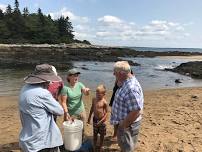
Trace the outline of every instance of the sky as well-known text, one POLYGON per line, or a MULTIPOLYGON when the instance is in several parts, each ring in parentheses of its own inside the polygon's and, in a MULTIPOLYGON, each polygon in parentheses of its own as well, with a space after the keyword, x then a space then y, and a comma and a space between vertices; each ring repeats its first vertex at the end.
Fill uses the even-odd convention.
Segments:
MULTIPOLYGON (((22 11, 24 7, 28 7, 29 13, 36 13, 39 7, 45 15, 50 14, 53 19, 56 19, 62 15, 65 17, 68 16, 72 22, 75 38, 82 40, 87 40, 96 45, 119 46, 144 47, 158 47, 181 48, 202 48, 202 0, 56 0, 18 0, 20 5, 20 10, 22 11)), ((14 0, 0 0, 0 9, 5 10, 8 4, 14 7, 14 0)))

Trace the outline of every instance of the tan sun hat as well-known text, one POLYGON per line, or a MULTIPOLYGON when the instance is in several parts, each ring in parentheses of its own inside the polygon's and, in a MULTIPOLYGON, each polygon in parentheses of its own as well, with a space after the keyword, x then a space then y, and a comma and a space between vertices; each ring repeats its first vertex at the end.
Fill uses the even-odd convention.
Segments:
POLYGON ((46 82, 58 82, 62 81, 60 77, 56 75, 54 71, 52 69, 52 65, 46 64, 39 64, 41 65, 36 65, 34 72, 33 72, 24 78, 25 83, 32 84, 36 84, 46 82))

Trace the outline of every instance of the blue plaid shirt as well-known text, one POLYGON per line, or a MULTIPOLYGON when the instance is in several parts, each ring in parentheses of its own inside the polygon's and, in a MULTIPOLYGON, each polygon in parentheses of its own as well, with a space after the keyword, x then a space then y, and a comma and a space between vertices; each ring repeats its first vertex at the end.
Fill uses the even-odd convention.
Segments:
MULTIPOLYGON (((142 89, 137 79, 136 79, 134 75, 133 77, 128 79, 124 81, 122 86, 117 90, 115 95, 114 102, 112 107, 112 111, 110 121, 111 124, 114 125, 118 124, 121 120, 125 119, 126 117, 131 111, 136 110, 142 110, 143 108, 143 104, 144 100, 143 93, 142 89)), ((135 120, 136 121, 142 120, 141 119, 141 115, 135 120)))

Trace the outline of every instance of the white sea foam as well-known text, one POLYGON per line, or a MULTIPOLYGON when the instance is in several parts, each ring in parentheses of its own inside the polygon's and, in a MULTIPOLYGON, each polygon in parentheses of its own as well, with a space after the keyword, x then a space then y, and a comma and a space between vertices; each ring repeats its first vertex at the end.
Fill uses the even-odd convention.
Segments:
POLYGON ((154 67, 155 70, 159 70, 172 69, 177 66, 173 65, 156 65, 158 66, 154 67))

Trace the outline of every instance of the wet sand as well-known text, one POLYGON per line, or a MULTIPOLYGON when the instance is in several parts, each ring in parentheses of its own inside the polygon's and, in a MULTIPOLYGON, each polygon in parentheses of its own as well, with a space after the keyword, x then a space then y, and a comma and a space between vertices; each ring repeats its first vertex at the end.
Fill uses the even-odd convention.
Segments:
MULTIPOLYGON (((182 89, 171 89, 152 91, 148 91, 144 93, 145 97, 145 102, 143 118, 142 125, 136 151, 139 152, 202 152, 202 88, 184 88, 182 89)), ((18 146, 18 137, 21 127, 18 110, 18 97, 14 96, 10 97, 0 97, 0 152, 7 152, 11 151, 15 152, 19 152, 20 150, 18 146)), ((108 117, 107 126, 107 134, 106 139, 104 143, 104 151, 120 151, 118 145, 110 140, 113 132, 113 128, 109 123, 109 119, 108 117)), ((92 126, 87 124, 85 132, 88 138, 92 139, 92 126)), ((86 110, 88 113, 91 103, 92 95, 84 98, 86 105, 86 110)), ((59 117, 58 124, 62 130, 62 117, 59 117)), ((109 101, 110 97, 110 92, 107 96, 109 101)))

